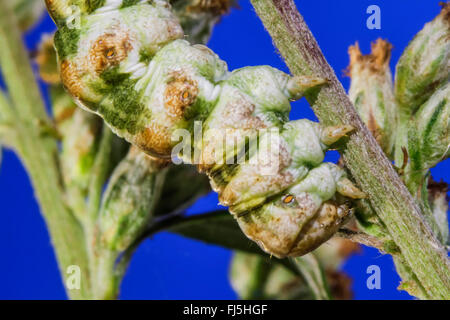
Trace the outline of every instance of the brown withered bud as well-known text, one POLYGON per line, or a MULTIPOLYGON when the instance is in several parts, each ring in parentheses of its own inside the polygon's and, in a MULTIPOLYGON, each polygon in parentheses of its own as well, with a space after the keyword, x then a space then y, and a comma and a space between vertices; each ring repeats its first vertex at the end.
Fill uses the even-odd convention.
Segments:
POLYGON ((387 155, 391 154, 393 149, 395 138, 395 125, 397 113, 397 109, 393 91, 392 75, 389 65, 392 45, 385 40, 379 39, 372 44, 372 53, 363 56, 357 43, 349 48, 350 61, 349 72, 351 79, 351 86, 349 91, 349 95, 358 113, 387 155))
POLYGON ((434 218, 438 226, 442 238, 444 243, 448 243, 449 239, 448 217, 447 214, 449 206, 449 200, 447 195, 448 189, 448 184, 443 181, 437 182, 432 179, 430 179, 428 183, 428 190, 429 202, 431 206, 434 218))
POLYGON ((236 0, 171 0, 170 2, 176 15, 177 15, 188 39, 193 43, 206 43, 211 35, 214 25, 219 21, 221 17, 229 12, 232 7, 236 5, 236 0))
POLYGON ((39 68, 39 74, 43 81, 49 84, 57 84, 61 83, 60 75, 57 64, 57 55, 54 46, 53 38, 53 34, 44 34, 41 39, 38 48, 36 55, 35 60, 39 68))
POLYGON ((332 297, 337 300, 349 300, 353 299, 353 293, 351 289, 352 283, 352 279, 346 274, 340 271, 330 269, 325 271, 332 297))

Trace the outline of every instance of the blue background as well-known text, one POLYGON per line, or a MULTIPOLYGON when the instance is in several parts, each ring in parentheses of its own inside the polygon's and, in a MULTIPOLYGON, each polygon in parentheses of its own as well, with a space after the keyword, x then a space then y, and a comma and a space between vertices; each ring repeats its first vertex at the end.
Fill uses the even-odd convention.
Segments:
MULTIPOLYGON (((41 217, 27 175, 16 156, 11 151, 5 151, 0 172, 0 206, 1 210, 0 239, 1 264, 0 299, 66 299, 44 221, 41 217)), ((380 37, 387 39, 394 45, 393 56, 391 65, 393 69, 404 48, 425 23, 434 18, 439 12, 438 0, 341 0, 303 1, 297 0, 297 5, 318 41, 326 57, 347 89, 350 81, 343 73, 348 64, 347 47, 358 40, 364 53, 369 53, 370 42, 380 37), (366 28, 367 6, 377 4, 381 9, 381 30, 370 30, 366 28)), ((126 299, 232 299, 236 298, 227 278, 231 254, 229 250, 201 243, 166 233, 161 233, 143 243, 135 255, 122 285, 121 298, 126 299)), ((240 8, 234 10, 219 23, 215 29, 209 45, 233 69, 249 65, 267 64, 288 71, 248 1, 240 1, 240 8)), ((363 248, 362 253, 352 256, 342 268, 353 278, 353 287, 356 299, 412 299, 408 294, 396 290, 400 280, 396 273, 390 257, 370 248, 363 248), (381 268, 381 290, 368 290, 366 286, 366 268, 374 263, 381 268)), ((29 49, 35 48, 43 32, 50 32, 54 30, 53 22, 46 16, 36 27, 24 36, 29 49)), ((214 193, 202 199, 190 209, 190 213, 204 212, 217 208, 218 199, 214 193)), ((292 118, 306 117, 316 119, 305 101, 293 103, 292 118)), ((448 178, 449 160, 432 169, 435 179, 448 178)), ((331 153, 328 160, 336 160, 338 155, 331 153)))

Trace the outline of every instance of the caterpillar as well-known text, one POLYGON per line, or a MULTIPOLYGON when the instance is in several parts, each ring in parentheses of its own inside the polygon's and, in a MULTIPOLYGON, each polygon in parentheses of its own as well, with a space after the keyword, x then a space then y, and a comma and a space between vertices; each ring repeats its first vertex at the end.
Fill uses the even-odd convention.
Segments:
MULTIPOLYGON (((324 80, 316 77, 290 76, 269 66, 247 67, 229 72, 226 63, 207 47, 184 40, 184 33, 168 2, 163 0, 46 0, 47 7, 58 28, 54 40, 58 56, 61 78, 65 87, 79 106, 102 117, 114 132, 151 156, 169 159, 181 140, 172 138, 182 129, 193 139, 196 124, 200 123, 202 143, 194 142, 192 149, 199 150, 196 164, 199 170, 208 174, 213 188, 219 195, 220 202, 228 207, 245 234, 267 252, 277 257, 298 256, 308 253, 330 238, 343 223, 351 211, 347 198, 361 198, 365 196, 346 176, 344 170, 331 163, 323 163, 325 151, 354 130, 350 125, 327 127, 305 119, 289 121, 290 101, 300 99, 306 91, 324 84, 324 80), (275 159, 278 165, 270 175, 263 172, 266 159, 275 159), (231 135, 232 140, 238 142, 231 147, 220 145, 225 134, 231 135), (261 148, 257 151, 247 147, 253 142, 270 148, 261 148), (263 162, 251 162, 255 157, 263 158, 263 162), (270 149, 275 138, 279 147, 270 149)), ((186 162, 194 163, 194 158, 183 153, 179 156, 186 162)))

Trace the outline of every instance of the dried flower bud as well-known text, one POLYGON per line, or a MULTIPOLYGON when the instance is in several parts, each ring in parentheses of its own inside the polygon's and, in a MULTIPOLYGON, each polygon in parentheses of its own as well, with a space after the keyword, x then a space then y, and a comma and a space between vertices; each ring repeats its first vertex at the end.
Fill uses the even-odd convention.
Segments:
POLYGON ((19 22, 19 25, 22 30, 26 30, 33 26, 38 20, 42 17, 45 10, 45 5, 43 1, 39 0, 7 0, 12 2, 12 8, 14 8, 14 11, 19 22))
POLYGON ((235 0, 170 0, 174 13, 178 16, 181 25, 186 34, 188 40, 193 43, 206 43, 210 37, 214 25, 220 20, 221 16, 228 13, 231 7, 235 4, 235 0))
POLYGON ((40 41, 35 59, 39 69, 39 74, 43 81, 47 83, 52 85, 61 84, 61 80, 60 75, 58 68, 57 61, 57 56, 56 51, 54 47, 53 34, 43 34, 40 41))
POLYGON ((326 277, 333 299, 338 300, 349 300, 353 299, 353 293, 351 289, 352 285, 352 279, 348 275, 341 271, 338 271, 329 269, 325 271, 326 277))
POLYGON ((346 259, 351 255, 357 253, 361 251, 360 245, 357 243, 350 240, 336 237, 329 240, 322 246, 315 250, 314 253, 317 258, 321 263, 326 270, 330 270, 339 269, 346 259))
POLYGON ((448 188, 448 184, 442 181, 440 182, 436 182, 431 179, 429 180, 428 187, 429 202, 433 212, 433 216, 439 229, 440 235, 443 243, 446 244, 449 242, 448 213, 449 206, 449 202, 447 194, 448 188))
POLYGON ((392 77, 389 65, 392 45, 383 40, 379 39, 374 43, 372 43, 372 50, 371 54, 367 55, 362 54, 357 43, 349 48, 350 61, 349 72, 352 80, 349 95, 357 110, 360 116, 374 136, 386 154, 390 155, 393 149, 395 138, 395 126, 397 109, 393 89, 392 77))
POLYGON ((101 236, 100 240, 103 245, 112 250, 122 251, 129 247, 132 243, 141 233, 153 215, 153 209, 159 198, 161 186, 164 180, 165 170, 161 170, 166 164, 166 162, 154 159, 148 156, 132 146, 126 158, 115 168, 102 201, 99 220, 99 229, 101 236))
POLYGON ((400 107, 408 114, 414 113, 433 93, 437 88, 449 81, 450 33, 450 2, 443 5, 441 13, 432 21, 426 24, 423 29, 419 32, 406 49, 399 61, 397 66, 395 86, 395 93, 400 107))

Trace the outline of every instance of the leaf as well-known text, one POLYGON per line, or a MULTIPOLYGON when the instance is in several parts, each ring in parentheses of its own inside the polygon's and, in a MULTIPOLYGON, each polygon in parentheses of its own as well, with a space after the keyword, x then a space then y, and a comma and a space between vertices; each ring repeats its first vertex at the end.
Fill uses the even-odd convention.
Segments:
POLYGON ((180 222, 168 228, 167 231, 169 231, 186 237, 236 250, 244 251, 244 252, 261 254, 267 256, 255 243, 247 238, 240 229, 233 216, 226 211, 219 211, 219 212, 197 215, 182 219, 180 222))
POLYGON ((206 194, 211 190, 208 177, 206 175, 198 173, 196 169, 192 166, 186 165, 173 165, 169 167, 163 187, 162 192, 161 199, 158 203, 155 209, 155 215, 160 216, 171 213, 184 211, 186 209, 191 205, 201 196, 206 194))
POLYGON ((185 237, 234 250, 260 255, 271 262, 276 262, 282 265, 298 276, 298 271, 294 264, 288 259, 280 259, 272 257, 262 250, 252 241, 247 238, 243 233, 232 215, 225 210, 218 211, 186 217, 177 213, 169 214, 155 218, 147 230, 135 241, 130 250, 133 250, 146 238, 161 231, 168 231, 185 237))

